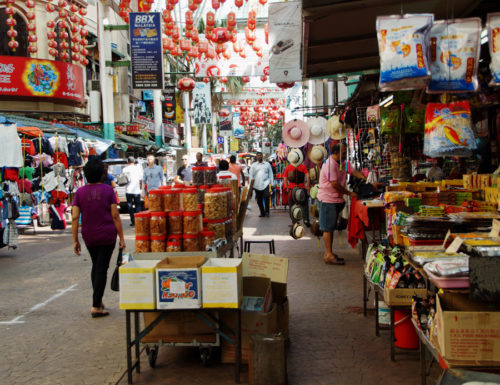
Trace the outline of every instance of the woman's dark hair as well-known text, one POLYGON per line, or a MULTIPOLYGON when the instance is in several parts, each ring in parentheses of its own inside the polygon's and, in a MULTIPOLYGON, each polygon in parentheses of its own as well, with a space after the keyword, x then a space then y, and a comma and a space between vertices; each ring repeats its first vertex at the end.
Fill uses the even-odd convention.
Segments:
POLYGON ((102 178, 105 171, 104 165, 101 159, 95 158, 89 160, 83 169, 85 177, 88 183, 96 183, 100 182, 102 178))
POLYGON ((219 164, 219 170, 222 171, 227 171, 229 168, 229 163, 225 160, 221 160, 219 164))
POLYGON ((236 157, 235 155, 231 155, 230 158, 230 163, 236 163, 236 157))

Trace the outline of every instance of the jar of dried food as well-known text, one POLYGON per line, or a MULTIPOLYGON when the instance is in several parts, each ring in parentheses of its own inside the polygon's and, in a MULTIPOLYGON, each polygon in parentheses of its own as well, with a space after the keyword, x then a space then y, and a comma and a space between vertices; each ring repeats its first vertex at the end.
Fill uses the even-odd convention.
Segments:
POLYGON ((229 175, 218 176, 218 184, 222 185, 224 187, 231 187, 232 189, 232 177, 229 175))
POLYGON ((169 234, 182 234, 183 232, 183 212, 181 211, 172 211, 168 213, 168 224, 169 234))
POLYGON ((225 238, 225 219, 218 219, 214 220, 208 220, 207 227, 209 230, 214 231, 214 235, 215 239, 221 239, 225 238))
POLYGON ((182 247, 182 234, 169 234, 166 240, 168 244, 168 242, 176 242, 180 244, 182 247))
POLYGON ((198 202, 197 189, 195 188, 185 188, 183 191, 183 209, 186 211, 194 211, 198 210, 198 202))
POLYGON ((204 214, 207 219, 221 219, 227 217, 227 198, 222 188, 213 188, 206 191, 205 196, 204 214))
POLYGON ((217 171, 216 167, 205 167, 205 184, 209 185, 213 185, 217 184, 217 171))
POLYGON ((201 211, 185 211, 183 214, 184 219, 183 222, 183 230, 184 234, 199 234, 202 229, 202 215, 201 211))
POLYGON ((206 192, 209 188, 209 186, 207 185, 203 185, 198 187, 197 194, 198 200, 198 204, 204 204, 204 197, 206 192))
POLYGON ((173 211, 177 211, 182 210, 182 190, 178 189, 170 189, 164 191, 163 199, 164 201, 164 211, 168 212, 173 211))
POLYGON ((150 247, 151 248, 151 252, 165 252, 165 241, 166 237, 167 236, 164 235, 160 236, 151 236, 150 247))
POLYGON ((153 190, 149 192, 148 197, 149 207, 148 205, 149 211, 154 212, 164 211, 164 203, 163 201, 164 191, 160 190, 153 190))
POLYGON ((150 225, 150 235, 153 236, 165 236, 167 233, 167 214, 164 212, 151 212, 150 225))
POLYGON ((212 246, 215 239, 215 232, 210 230, 206 230, 201 232, 202 247, 202 251, 206 251, 210 249, 212 246))
POLYGON ((205 167, 193 167, 192 170, 192 175, 193 179, 192 180, 194 185, 198 186, 206 184, 205 183, 205 167))
POLYGON ((166 251, 169 252, 180 252, 181 250, 181 243, 178 241, 171 241, 166 243, 166 251))
POLYGON ((223 188, 226 201, 226 217, 231 216, 234 208, 233 205, 233 196, 232 189, 229 187, 225 187, 223 188))
POLYGON ((134 215, 135 219, 135 235, 138 236, 149 236, 150 234, 150 212, 148 211, 145 211, 137 213, 134 215))
POLYGON ((145 253, 150 252, 150 237, 148 236, 136 236, 135 245, 135 251, 138 253, 145 253))
POLYGON ((184 234, 183 237, 183 251, 201 251, 200 248, 200 243, 199 234, 184 234))

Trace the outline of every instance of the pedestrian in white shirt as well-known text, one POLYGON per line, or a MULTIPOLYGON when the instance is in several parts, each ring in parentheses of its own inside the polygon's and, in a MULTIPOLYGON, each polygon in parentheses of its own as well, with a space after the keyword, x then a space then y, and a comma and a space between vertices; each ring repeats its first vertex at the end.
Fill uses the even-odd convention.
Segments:
POLYGON ((257 152, 256 156, 257 162, 252 164, 249 175, 250 179, 254 181, 253 188, 255 191, 257 203, 259 207, 260 213, 259 217, 269 216, 270 193, 269 188, 273 181, 273 172, 271 166, 268 162, 264 162, 262 152, 257 152))
POLYGON ((128 166, 124 168, 122 173, 127 177, 128 181, 126 188, 126 194, 127 204, 131 222, 130 226, 135 226, 135 219, 134 214, 138 212, 142 211, 141 198, 143 171, 142 166, 136 165, 133 157, 129 157, 127 161, 128 166))

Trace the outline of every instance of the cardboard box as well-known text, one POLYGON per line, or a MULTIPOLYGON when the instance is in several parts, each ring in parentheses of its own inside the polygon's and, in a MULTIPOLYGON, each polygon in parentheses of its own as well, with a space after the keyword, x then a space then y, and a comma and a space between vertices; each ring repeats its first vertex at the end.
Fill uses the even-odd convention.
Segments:
MULTIPOLYGON (((215 330, 208 325, 197 316, 194 312, 186 311, 177 311, 170 313, 141 340, 143 342, 182 342, 188 343, 194 340, 201 342, 211 342, 215 343, 216 339, 215 330)), ((144 322, 145 326, 151 324, 162 313, 154 312, 144 312, 144 322)))
POLYGON ((259 277, 255 277, 243 277, 243 299, 250 297, 257 298, 262 298, 261 312, 265 313, 270 311, 272 306, 273 300, 271 285, 271 281, 269 278, 259 277))
POLYGON ((412 297, 414 296, 427 297, 427 289, 391 289, 386 287, 384 290, 384 300, 388 306, 411 306, 412 302, 412 297))
POLYGON ((490 303, 484 303, 468 300, 467 295, 459 294, 444 293, 437 296, 436 309, 436 326, 440 351, 443 357, 452 364, 458 363, 467 366, 498 366, 500 359, 500 308, 490 303))
POLYGON ((281 302, 283 303, 277 305, 277 328, 278 332, 282 333, 285 338, 285 339, 289 339, 289 303, 288 298, 285 298, 284 302, 281 302))
POLYGON ((156 269, 156 287, 157 309, 170 309, 197 308, 201 308, 201 276, 200 267, 205 263, 205 256, 192 256, 190 257, 168 257, 157 264, 156 269))
POLYGON ((132 261, 119 267, 119 275, 120 289, 119 293, 120 301, 120 309, 156 309, 155 286, 155 268, 158 261, 132 261))
MULTIPOLYGON (((278 317, 276 304, 273 305, 269 313, 244 311, 241 312, 242 321, 241 326, 242 356, 241 363, 248 363, 248 359, 250 352, 250 336, 257 334, 273 334, 278 332, 277 323, 278 323, 277 318, 278 317)), ((224 339, 221 339, 221 363, 234 363, 235 359, 236 345, 231 344, 224 339)), ((236 332, 236 314, 231 312, 230 312, 223 314, 223 321, 236 332)))
POLYGON ((202 286, 203 308, 240 308, 243 296, 242 275, 242 270, 241 259, 211 258, 201 267, 202 277, 202 286))

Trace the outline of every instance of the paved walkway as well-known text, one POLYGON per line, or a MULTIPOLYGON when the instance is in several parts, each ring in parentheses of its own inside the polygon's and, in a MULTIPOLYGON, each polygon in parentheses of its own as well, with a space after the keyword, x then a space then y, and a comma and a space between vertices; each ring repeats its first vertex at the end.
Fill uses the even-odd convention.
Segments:
MULTIPOLYGON (((418 354, 396 356, 396 362, 391 362, 389 356, 389 333, 382 331, 380 337, 375 337, 373 314, 365 318, 362 314, 362 262, 358 250, 352 250, 345 240, 345 234, 335 241, 336 250, 346 258, 347 264, 343 266, 327 266, 322 262, 323 248, 316 238, 306 237, 300 240, 293 240, 288 234, 289 215, 284 211, 272 211, 270 218, 258 218, 255 210, 246 217, 244 238, 276 239, 276 254, 290 258, 288 292, 290 304, 290 333, 291 343, 288 355, 288 376, 290 385, 352 385, 356 384, 419 385, 419 373, 418 354)), ((163 347, 160 351, 156 369, 150 369, 144 353, 142 363, 143 373, 134 375, 134 384, 191 384, 220 385, 234 383, 234 370, 232 365, 219 364, 206 368, 202 366, 196 349, 163 347)), ((268 253, 267 247, 256 245, 252 252, 268 253)), ((247 373, 242 374, 243 383, 247 380, 247 373)), ((119 383, 126 384, 126 378, 119 383)))

